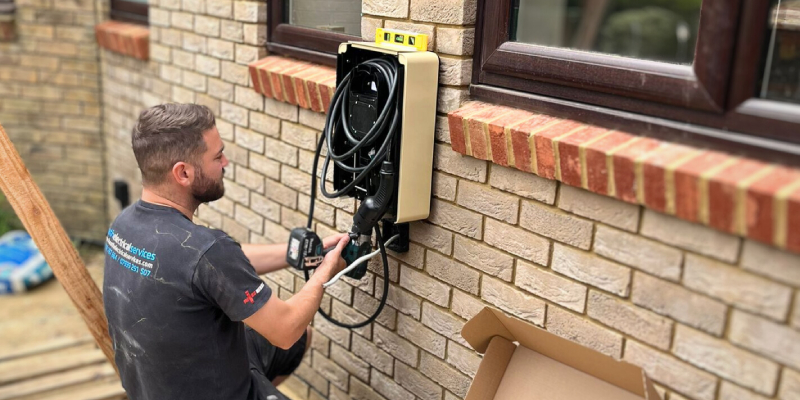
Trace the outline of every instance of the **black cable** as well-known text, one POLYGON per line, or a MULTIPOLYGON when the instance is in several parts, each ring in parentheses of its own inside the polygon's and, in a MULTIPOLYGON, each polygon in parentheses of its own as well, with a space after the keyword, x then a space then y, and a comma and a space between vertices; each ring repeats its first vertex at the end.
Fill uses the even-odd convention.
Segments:
MULTIPOLYGON (((317 193, 317 172, 323 144, 327 141, 328 149, 321 173, 322 181, 319 188, 325 197, 333 198, 347 194, 386 158, 399 123, 399 103, 397 99, 398 80, 397 75, 398 69, 396 61, 379 58, 366 61, 362 65, 372 65, 383 74, 390 86, 390 90, 387 102, 372 127, 360 140, 352 134, 347 122, 347 99, 352 80, 353 68, 340 82, 334 94, 323 131, 318 142, 312 167, 311 191, 307 227, 310 231, 313 224, 313 218, 317 193), (325 178, 331 160, 341 169, 358 175, 345 187, 331 193, 325 189, 325 178), (364 147, 374 144, 381 135, 386 135, 383 143, 368 164, 363 167, 350 167, 342 161, 350 158, 364 147), (353 147, 342 154, 336 154, 333 149, 336 132, 342 132, 353 147), (387 129, 387 122, 391 119, 389 124, 387 129)), ((374 229, 383 264, 383 291, 379 305, 375 312, 364 321, 353 324, 346 324, 336 320, 321 309, 318 310, 325 319, 337 326, 352 329, 365 326, 376 319, 384 307, 388 296, 389 284, 389 273, 388 258, 379 227, 375 225, 374 229)), ((310 277, 309 270, 304 270, 306 282, 310 277)))

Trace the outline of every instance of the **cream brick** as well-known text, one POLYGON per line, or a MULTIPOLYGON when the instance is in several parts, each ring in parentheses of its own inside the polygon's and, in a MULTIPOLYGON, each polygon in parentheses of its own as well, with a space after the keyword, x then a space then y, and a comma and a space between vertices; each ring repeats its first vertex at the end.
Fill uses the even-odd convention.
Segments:
POLYGON ((208 203, 210 207, 230 217, 234 217, 234 205, 233 201, 227 198, 231 196, 226 196, 214 202, 208 203))
POLYGON ((182 0, 181 5, 182 10, 198 14, 202 14, 205 13, 205 0, 182 0))
POLYGON ((189 31, 193 30, 194 17, 192 14, 183 12, 173 11, 171 14, 171 26, 189 31))
POLYGON ((477 372, 480 363, 483 359, 473 350, 459 345, 452 341, 448 341, 447 356, 446 361, 458 370, 467 375, 474 378, 477 372))
POLYGON ((269 116, 260 112, 250 111, 250 128, 256 131, 277 139, 280 135, 280 129, 281 123, 280 119, 269 116))
POLYGON ((277 182, 267 179, 265 180, 265 193, 268 198, 290 208, 295 208, 297 200, 297 192, 286 187, 277 182))
POLYGON ((237 167, 236 170, 236 182, 258 193, 263 194, 264 192, 264 177, 257 173, 251 171, 245 168, 237 167))
POLYGON ((432 193, 434 197, 452 201, 455 201, 456 193, 457 179, 447 175, 434 171, 432 178, 432 193))
POLYGON ((741 240, 737 237, 719 232, 710 228, 677 219, 677 218, 658 213, 650 210, 645 210, 641 230, 641 234, 674 246, 706 255, 724 261, 732 263, 736 261, 741 240))
POLYGON ((451 311, 456 314, 467 320, 471 319, 473 317, 484 308, 485 305, 477 299, 461 291, 454 289, 453 291, 451 311))
POLYGON ((353 345, 351 351, 354 354, 365 361, 374 368, 387 374, 393 374, 393 357, 367 340, 359 336, 354 336, 352 341, 353 345))
MULTIPOLYGON (((261 134, 251 130, 239 126, 235 126, 235 141, 237 145, 257 153, 264 154, 264 136, 261 134)), ((243 115, 239 116, 243 118, 243 115)))
POLYGON ((348 383, 349 375, 347 371, 335 363, 321 355, 318 352, 314 351, 312 364, 315 371, 316 371, 331 383, 343 390, 348 390, 348 383))
POLYGON ((268 239, 270 243, 285 243, 290 234, 289 230, 285 228, 278 224, 268 220, 265 220, 264 229, 264 236, 268 239))
POLYGON ((733 343, 768 357, 773 360, 794 368, 800 368, 800 331, 736 310, 733 311, 727 337, 733 343))
POLYGON ((724 340, 716 339, 693 329, 678 325, 675 334, 673 353, 681 359, 721 377, 732 381, 763 394, 772 395, 776 388, 779 370, 779 365, 737 348, 724 340))
POLYGON ((657 351, 631 340, 627 340, 624 355, 624 360, 643 368, 648 375, 655 380, 697 400, 712 400, 715 396, 718 378, 708 373, 693 367, 666 354, 657 351))
POLYGON ((494 164, 492 164, 489 180, 490 185, 499 189, 506 191, 528 198, 549 204, 554 204, 557 187, 557 181, 546 179, 530 173, 494 164))
MULTIPOLYGON (((386 29, 402 30, 404 31, 420 33, 428 35, 429 41, 427 51, 434 51, 434 44, 435 38, 433 25, 411 23, 402 21, 386 20, 385 25, 386 29)), ((439 84, 448 84, 441 80, 440 80, 439 84)), ((440 58, 440 63, 443 61, 440 58)))
POLYGON ((598 224, 595 236, 594 251, 598 254, 608 258, 660 277, 675 281, 680 280, 683 256, 680 251, 647 239, 598 224))
POLYGON ((795 300, 793 310, 793 315, 791 318, 791 324, 795 329, 800 330, 800 294, 796 293, 795 296, 795 300))
POLYGON ((246 206, 249 204, 249 190, 246 188, 226 179, 224 180, 225 192, 226 197, 227 197, 246 206))
POLYGON ((222 18, 227 18, 229 19, 233 17, 233 2, 229 0, 206 0, 206 12, 210 15, 222 18))
MULTIPOLYGON (((206 92, 207 88, 207 79, 205 76, 189 71, 184 70, 183 72, 182 81, 184 86, 197 92, 206 92)), ((202 96, 198 95, 198 99, 202 96)))
POLYGON ((383 20, 378 18, 373 18, 365 16, 362 16, 361 23, 361 35, 363 40, 369 42, 374 42, 375 39, 376 29, 383 26, 383 20))
POLYGON ((256 23, 254 22, 266 22, 267 11, 266 8, 266 4, 262 2, 246 1, 236 1, 234 5, 234 19, 237 21, 256 23))
POLYGON ((269 219, 276 222, 280 222, 280 205, 264 197, 254 193, 251 196, 251 209, 260 215, 269 219))
POLYGON ((284 166, 282 169, 281 181, 284 185, 304 194, 310 195, 310 184, 311 176, 296 169, 284 166))
POLYGON ((312 368, 309 363, 304 362, 300 364, 294 374, 301 378, 305 381, 309 383, 312 387, 323 394, 327 394, 328 390, 328 381, 321 375, 312 368))
POLYGON ((172 101, 179 103, 190 104, 195 103, 195 92, 187 89, 176 86, 174 86, 172 90, 172 101))
MULTIPOLYGON (((386 329, 379 325, 374 325, 374 336, 373 341, 378 347, 386 351, 394 357, 403 362, 415 365, 418 357, 418 350, 417 346, 394 333, 386 329)), ((400 328, 400 321, 402 316, 398 316, 398 331, 400 328)))
POLYGON ((779 399, 784 400, 800 400, 800 372, 795 371, 784 367, 781 381, 781 385, 779 391, 779 399))
POLYGON ((434 199, 432 202, 430 215, 428 221, 434 224, 451 230, 473 238, 481 239, 482 219, 481 215, 453 205, 449 203, 434 199))
POLYGON ((152 60, 167 64, 171 63, 171 50, 169 47, 160 45, 155 43, 151 43, 149 49, 150 53, 149 53, 152 60))
MULTIPOLYGON (((389 277, 389 281, 397 283, 399 282, 399 271, 400 265, 399 261, 391 257, 387 259, 388 263, 389 277)), ((368 266, 369 270, 374 272, 377 276, 384 277, 384 265, 382 260, 376 257, 369 261, 368 266)))
POLYGON ((487 173, 487 162, 485 161, 462 155, 456 152, 448 145, 436 144, 434 158, 434 168, 438 170, 452 174, 467 179, 480 182, 485 182, 487 173))
POLYGON ((456 341, 463 345, 467 346, 468 344, 460 334, 465 322, 457 317, 427 302, 423 303, 421 321, 422 323, 448 339, 456 341))
POLYGON ((296 376, 291 376, 286 379, 282 385, 281 389, 288 389, 290 392, 305 396, 306 393, 308 393, 309 386, 304 382, 296 376))
POLYGON ((188 70, 193 70, 196 68, 195 63, 195 54, 176 48, 171 49, 172 54, 172 58, 174 65, 188 70))
POLYGON ((638 228, 639 220, 640 206, 627 203, 621 201, 607 196, 603 196, 578 188, 562 184, 560 185, 559 208, 577 215, 608 224, 627 231, 636 232, 638 228))
POLYGON ((800 268, 796 268, 800 263, 800 256, 783 251, 767 245, 750 240, 746 240, 744 244, 742 259, 742 267, 747 270, 773 279, 777 281, 787 283, 800 288, 800 268))
POLYGON ((791 300, 791 289, 721 263, 693 255, 687 255, 684 277, 684 283, 687 287, 716 298, 742 309, 762 314, 777 320, 785 320, 791 300))
POLYGON ((631 270, 618 264, 604 260, 589 253, 585 253, 557 243, 554 246, 551 268, 555 271, 584 283, 591 285, 623 297, 627 297, 630 289, 631 270))
POLYGON ((214 97, 224 101, 233 102, 234 98, 234 85, 222 81, 218 79, 212 78, 207 78, 208 86, 208 90, 210 94, 214 97))
POLYGON ((434 382, 412 368, 402 363, 396 363, 395 379, 399 384, 413 393, 423 400, 440 400, 442 397, 442 388, 434 382))
POLYGON ((233 42, 239 43, 243 42, 243 23, 229 20, 221 20, 220 29, 220 33, 221 39, 233 42))
POLYGON ((249 231, 246 227, 227 217, 223 217, 222 230, 228 234, 234 239, 238 242, 243 243, 247 242, 249 238, 249 231))
MULTIPOLYGON (((356 379, 351 380, 351 387, 349 395, 342 394, 342 399, 372 400, 386 400, 381 396, 368 387, 365 383, 363 383, 356 379)), ((336 389, 334 386, 332 389, 336 389)))
POLYGON ((398 253, 391 250, 387 251, 389 256, 409 265, 419 269, 422 269, 424 265, 425 248, 414 243, 410 243, 408 251, 403 253, 398 253))
POLYGON ((400 286, 418 295, 443 307, 447 307, 449 303, 450 287, 436 280, 429 277, 425 274, 416 271, 408 267, 402 267, 400 274, 400 286))
POLYGON ((281 139, 285 142, 306 150, 315 151, 317 142, 317 131, 304 127, 300 125, 284 121, 281 122, 281 139))
POLYGON ((325 124, 326 118, 326 114, 310 110, 303 108, 299 108, 299 123, 315 130, 319 132, 323 130, 325 124))
POLYGON ((410 225, 410 232, 409 232, 411 240, 424 245, 429 248, 436 249, 445 254, 450 255, 452 251, 452 246, 453 234, 446 230, 436 226, 423 222, 412 222, 410 225))
POLYGON ((244 65, 240 65, 230 61, 221 61, 221 77, 224 81, 234 83, 240 86, 246 87, 250 85, 250 77, 248 67, 244 65))
MULTIPOLYGON (((502 310, 540 326, 544 326, 545 310, 546 306, 544 302, 517 289, 510 285, 506 284, 499 280, 484 276, 482 280, 481 293, 481 298, 502 310)), ((471 308, 467 315, 477 313, 484 306, 481 304, 470 304, 471 308)), ((456 299, 454 294, 454 309, 456 299)), ((467 317, 465 314, 461 317, 467 317)))
POLYGON ((669 349, 671 337, 673 322, 656 314, 597 291, 591 290, 588 297, 588 316, 608 326, 630 335, 656 347, 665 350, 669 349))
POLYGON ((740 387, 726 381, 722 381, 721 385, 718 400, 766 400, 766 397, 760 396, 740 387))
MULTIPOLYGON (((398 315, 397 334, 407 339, 412 343, 424 350, 431 353, 440 358, 444 358, 446 347, 446 338, 409 317, 402 315, 398 315)), ((415 360, 405 360, 409 363, 413 363, 415 360)))
POLYGON ((550 332, 567 339, 617 359, 621 358, 622 354, 623 336, 618 334, 589 321, 581 316, 577 316, 556 306, 549 306, 547 314, 547 322, 546 329, 550 332))
MULTIPOLYGON (((319 201, 316 200, 314 210, 314 219, 329 225, 333 225, 335 221, 335 209, 319 201)), ((299 194, 298 205, 298 210, 304 214, 308 214, 308 206, 310 201, 310 197, 303 194, 299 194)))
POLYGON ((362 13, 380 16, 399 18, 407 18, 408 16, 409 0, 362 0, 362 13))
POLYGON ((195 16, 194 27, 194 32, 201 35, 209 37, 220 37, 220 19, 215 17, 202 16, 198 15, 199 16, 195 16))
POLYGON ((454 393, 461 398, 465 397, 471 382, 470 378, 462 374, 442 361, 424 353, 421 356, 419 371, 436 382, 454 393))
POLYGON ((455 287, 470 293, 477 295, 478 291, 480 275, 477 271, 470 269, 462 264, 447 258, 435 252, 427 252, 427 272, 431 275, 455 287))
MULTIPOLYGON (((302 213, 296 211, 285 207, 281 208, 281 225, 288 229, 293 229, 299 226, 305 226, 307 218, 307 216, 302 213)), ((340 289, 333 289, 330 291, 335 291, 340 289)))
POLYGON ((333 342, 345 348, 349 348, 350 346, 351 331, 348 329, 336 326, 326 320, 318 313, 317 313, 313 321, 313 325, 316 330, 329 338, 333 342))
POLYGON ((688 290, 681 286, 658 279, 636 271, 635 275, 632 296, 632 301, 638 305, 696 328, 700 329, 720 337, 725 326, 727 308, 724 304, 688 290))
POLYGON ((182 49, 191 52, 204 54, 207 53, 207 41, 206 37, 192 33, 188 32, 181 32, 182 38, 182 49))
POLYGON ((487 186, 466 181, 463 181, 460 185, 456 202, 460 205, 483 214, 512 224, 516 223, 519 210, 519 199, 515 196, 504 194, 487 186))
MULTIPOLYGON (((456 234, 454 249, 454 257, 472 267, 494 276, 498 277, 506 281, 511 281, 514 261, 512 257, 480 243, 463 237, 456 234)), ((442 248, 433 245, 432 248, 442 248)))
POLYGON ((386 376, 378 372, 373 372, 372 376, 371 385, 376 391, 391 400, 414 400, 415 398, 414 394, 406 390, 386 376))
POLYGON ((477 9, 475 0, 446 0, 438 2, 428 2, 421 0, 411 0, 411 5, 410 9, 411 19, 418 21, 424 21, 456 25, 466 25, 475 23, 477 9))
POLYGON ((209 224, 209 225, 218 229, 222 226, 222 214, 212 209, 208 205, 202 204, 198 209, 198 214, 199 218, 203 220, 209 224))
MULTIPOLYGON (((439 74, 439 83, 442 84, 458 86, 468 85, 470 83, 472 76, 472 59, 462 59, 447 57, 440 57, 439 74)), ((432 43, 428 46, 432 48, 432 43)))
MULTIPOLYGON (((420 300, 394 285, 390 285, 386 303, 387 304, 403 314, 409 315, 419 320, 421 306, 420 300)), ((376 297, 380 298, 383 289, 377 290, 382 286, 376 284, 376 297)))
POLYGON ((165 80, 169 82, 180 84, 182 82, 182 78, 181 69, 177 68, 166 65, 160 65, 160 77, 165 80))
POLYGON ((154 7, 149 10, 149 23, 154 26, 167 27, 171 27, 171 15, 170 11, 154 7))
POLYGON ((551 273, 533 265, 519 260, 517 266, 517 272, 515 280, 515 285, 535 295, 564 306, 575 311, 581 312, 585 309, 586 287, 551 273))
POLYGON ((195 57, 196 68, 197 72, 210 76, 216 77, 220 77, 220 64, 219 60, 212 57, 208 57, 203 55, 198 54, 195 57))
POLYGON ((261 23, 257 24, 243 24, 243 40, 245 44, 256 45, 262 46, 266 44, 266 24, 261 23))
POLYGON ((222 40, 210 38, 207 41, 208 51, 211 56, 221 59, 226 60, 234 60, 234 46, 232 42, 226 40, 222 40))
POLYGON ((546 265, 548 262, 550 247, 550 242, 545 239, 521 229, 517 228, 490 219, 486 219, 485 242, 494 247, 508 252, 540 265, 546 265))
POLYGON ((246 127, 248 124, 248 114, 247 109, 224 101, 221 104, 221 117, 237 125, 246 127))
MULTIPOLYGON (((279 270, 269 273, 267 276, 272 279, 281 286, 286 288, 294 293, 295 288, 295 284, 294 275, 286 270, 279 270)), ((327 351, 324 352, 327 353, 327 351)))
MULTIPOLYGON (((378 300, 363 292, 358 290, 357 289, 354 293, 353 307, 366 315, 372 315, 378 307, 378 300)), ((397 311, 390 307, 384 307, 379 315, 376 319, 377 322, 391 330, 396 328, 396 319, 397 311)))
POLYGON ((462 106, 464 102, 466 102, 469 96, 468 90, 451 87, 440 87, 438 91, 437 104, 437 111, 443 113, 448 113, 457 109, 462 106))
POLYGON ((556 210, 535 202, 523 201, 520 216, 520 226, 534 232, 561 242, 587 250, 590 248, 592 240, 592 231, 593 223, 556 210))
POLYGON ((283 120, 287 120, 293 122, 298 122, 298 106, 293 105, 275 100, 267 98, 265 101, 265 112, 270 115, 277 117, 283 120))
POLYGON ((179 0, 162 0, 153 5, 156 5, 166 9, 175 10, 180 10, 181 8, 181 1, 179 0))
MULTIPOLYGON (((223 141, 225 148, 225 153, 228 159, 235 164, 237 164, 236 167, 242 166, 246 167, 248 164, 248 150, 244 148, 233 143, 223 141)), ((233 172, 235 168, 231 167, 225 170, 233 172)))
POLYGON ((288 145, 283 142, 269 138, 265 138, 265 155, 269 158, 273 159, 287 165, 295 167, 297 166, 297 150, 292 146, 288 145))

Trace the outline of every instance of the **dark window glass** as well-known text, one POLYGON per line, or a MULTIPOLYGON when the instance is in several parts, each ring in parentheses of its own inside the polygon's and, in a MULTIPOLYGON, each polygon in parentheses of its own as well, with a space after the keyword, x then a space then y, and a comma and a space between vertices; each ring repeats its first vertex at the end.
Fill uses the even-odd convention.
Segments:
POLYGON ((146 25, 148 24, 148 0, 111 0, 110 7, 111 5, 110 14, 112 19, 146 25))
POLYGON ((773 0, 767 27, 768 31, 766 37, 767 42, 760 88, 758 95, 760 98, 800 104, 800 1, 773 0))
POLYGON ((701 0, 515 0, 511 11, 510 40, 525 43, 603 53, 649 60, 686 64, 692 64, 697 39, 701 0))
POLYGON ((314 0, 283 0, 286 14, 284 21, 292 25, 320 30, 340 33, 357 36, 361 36, 361 0, 328 0, 324 1, 314 0))

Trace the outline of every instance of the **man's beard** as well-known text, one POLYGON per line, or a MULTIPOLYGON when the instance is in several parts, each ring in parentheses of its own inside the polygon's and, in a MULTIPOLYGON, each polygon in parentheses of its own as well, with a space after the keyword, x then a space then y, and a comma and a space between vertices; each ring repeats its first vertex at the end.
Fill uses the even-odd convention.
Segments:
POLYGON ((224 194, 224 182, 221 177, 219 181, 215 181, 207 177, 202 171, 202 169, 196 167, 195 169, 197 172, 196 178, 191 187, 193 198, 199 203, 208 203, 220 199, 224 194))

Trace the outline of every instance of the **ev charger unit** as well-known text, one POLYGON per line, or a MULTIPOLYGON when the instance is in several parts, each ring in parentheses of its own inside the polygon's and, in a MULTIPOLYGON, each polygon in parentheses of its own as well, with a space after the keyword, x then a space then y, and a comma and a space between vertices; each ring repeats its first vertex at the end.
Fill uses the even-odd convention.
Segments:
MULTIPOLYGON (((426 51, 428 38, 423 34, 377 28, 375 43, 349 41, 340 45, 337 58, 337 85, 317 148, 313 169, 316 173, 320 156, 325 156, 320 176, 332 179, 333 190, 328 189, 324 179, 319 186, 320 192, 327 198, 352 197, 359 201, 349 233, 350 241, 342 254, 349 266, 324 286, 332 285, 342 274, 358 280, 366 274, 368 259, 380 253, 384 266, 385 277, 389 274, 385 248, 400 252, 408 250, 408 222, 427 218, 430 211, 435 122, 438 84, 439 58, 435 53, 426 51), (374 233, 378 250, 372 251, 374 233)), ((317 190, 317 173, 312 175, 308 225, 291 231, 287 254, 288 264, 304 271, 307 279, 310 271, 318 266, 329 249, 323 249, 320 238, 312 230, 314 204, 317 190)), ((375 319, 383 307, 388 289, 388 279, 384 279, 383 298, 375 314, 362 323, 349 325, 332 320, 321 310, 322 315, 338 325, 351 328, 363 326, 375 319)))

